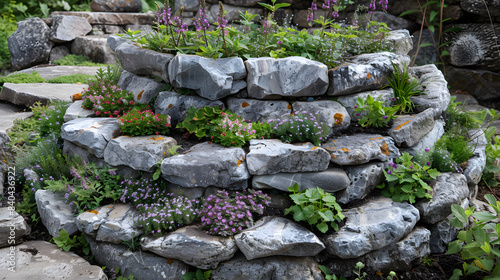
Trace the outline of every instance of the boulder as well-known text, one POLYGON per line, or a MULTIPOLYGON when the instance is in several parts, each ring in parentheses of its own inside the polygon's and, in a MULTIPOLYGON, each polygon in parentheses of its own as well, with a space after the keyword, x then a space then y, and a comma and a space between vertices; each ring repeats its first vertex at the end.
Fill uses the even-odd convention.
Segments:
POLYGON ((315 115, 319 116, 319 121, 326 122, 331 129, 330 135, 338 131, 347 129, 351 122, 351 117, 348 113, 346 109, 339 102, 328 100, 319 100, 321 101, 305 102, 294 102, 292 106, 293 110, 296 114, 306 112, 315 115))
POLYGON ((204 142, 196 145, 189 149, 186 153, 170 157, 163 160, 161 167, 162 177, 169 182, 180 185, 184 187, 203 187, 214 186, 229 189, 245 189, 247 186, 247 181, 250 177, 248 173, 245 161, 245 153, 242 148, 226 147, 217 144, 204 142))
POLYGON ((433 189, 432 195, 432 199, 418 200, 415 206, 420 212, 421 220, 431 225, 446 219, 451 213, 451 204, 461 204, 464 199, 468 197, 469 193, 466 178, 463 174, 453 173, 443 173, 428 185, 433 189))
POLYGON ((330 155, 324 149, 317 147, 310 143, 288 144, 284 143, 277 139, 265 139, 261 140, 253 139, 250 142, 250 151, 247 155, 246 160, 248 171, 251 175, 264 175, 275 174, 285 172, 289 173, 294 172, 323 171, 328 168, 330 155))
POLYGON ((116 119, 112 118, 82 118, 78 119, 75 119, 64 124, 61 128, 61 137, 65 140, 69 141, 85 149, 98 158, 103 158, 104 154, 104 150, 106 146, 111 139, 119 134, 119 127, 116 119))
POLYGON ((155 80, 147 77, 139 76, 125 70, 121 74, 118 83, 119 87, 134 94, 134 99, 137 103, 146 104, 151 100, 157 97, 159 93, 164 85, 164 83, 158 82, 155 80))
POLYGON ((464 175, 466 176, 469 187, 472 187, 478 184, 481 180, 482 176, 482 172, 486 164, 487 156, 485 152, 485 149, 488 142, 485 137, 483 130, 479 129, 471 129, 468 133, 470 140, 470 146, 474 147, 473 155, 467 162, 467 166, 463 172, 464 175))
POLYGON ((483 104, 487 105, 500 99, 499 91, 500 93, 500 73, 485 70, 473 69, 465 69, 448 66, 446 74, 446 80, 449 81, 450 90, 460 90, 469 93, 483 104))
POLYGON ((434 118, 438 118, 448 107, 450 100, 450 94, 447 87, 447 83, 441 71, 433 64, 418 66, 410 68, 410 73, 414 75, 420 82, 420 84, 423 88, 423 95, 409 97, 415 106, 416 112, 422 112, 430 108, 433 110, 434 118))
POLYGON ((53 42, 49 41, 51 30, 39 17, 33 17, 35 18, 30 18, 17 22, 17 29, 12 35, 7 38, 8 46, 10 53, 12 67, 16 70, 30 67, 31 66, 48 62, 50 52, 53 46, 53 42))
POLYGON ((85 109, 81 106, 83 106, 83 100, 76 100, 68 107, 64 116, 64 121, 67 122, 75 119, 82 118, 88 118, 96 116, 94 115, 96 114, 92 111, 94 110, 85 109))
MULTIPOLYGON (((250 13, 262 16, 264 16, 264 9, 256 7, 251 8, 234 6, 233 4, 224 1, 225 19, 230 23, 241 19, 240 14, 241 11, 244 15, 247 10, 250 13)), ((210 24, 216 22, 219 9, 219 5, 211 5, 208 10, 208 14, 207 18, 210 24)), ((197 16, 200 14, 198 12, 197 16)), ((193 0, 197 2, 199 1, 193 0)))
POLYGON ((157 238, 151 237, 143 237, 141 240, 141 246, 143 250, 152 252, 166 258, 173 258, 181 260, 185 263, 201 269, 215 269, 220 262, 231 259, 238 249, 235 241, 233 237, 225 237, 209 235, 202 231, 200 226, 186 226, 163 236, 157 238))
POLYGON ((497 1, 490 1, 484 2, 480 0, 461 0, 460 3, 461 8, 467 12, 470 13, 483 16, 486 17, 491 14, 492 15, 496 15, 500 14, 500 3, 497 1))
POLYGON ((372 134, 356 134, 356 135, 336 137, 329 140, 321 146, 331 154, 330 162, 341 165, 358 165, 366 163, 372 160, 388 161, 390 159, 399 157, 400 153, 394 144, 394 140, 390 137, 372 134))
MULTIPOLYGON (((395 48, 394 53, 401 55, 407 55, 413 48, 413 41, 411 37, 407 28, 393 28, 399 30, 394 30, 390 31, 388 35, 384 39, 394 44, 395 48)), ((407 21, 405 22, 399 22, 395 24, 405 24, 410 23, 407 21)), ((398 19, 405 20, 400 17, 395 17, 398 19)), ((385 16, 389 14, 383 13, 385 16)), ((380 13, 382 12, 377 12, 380 13)))
POLYGON ((285 218, 268 216, 256 221, 255 225, 234 236, 237 247, 241 250, 248 260, 272 256, 292 256, 296 257, 315 256, 325 248, 324 244, 320 241, 318 237, 302 226, 285 218))
POLYGON ((79 232, 76 221, 76 217, 73 216, 74 210, 69 206, 64 197, 64 194, 60 193, 55 193, 49 190, 36 190, 35 196, 38 212, 43 224, 47 229, 48 233, 54 237, 59 237, 60 231, 64 228, 65 230, 70 236, 79 232))
POLYGON ((51 64, 55 61, 61 59, 70 54, 70 53, 69 49, 65 46, 56 46, 52 48, 52 49, 49 56, 49 63, 51 64))
POLYGON ((25 222, 24 218, 15 211, 14 207, 0 207, 0 248, 2 247, 13 246, 19 243, 20 239, 23 235, 31 233, 31 227, 25 222))
POLYGON ((76 217, 77 226, 80 231, 93 238, 97 241, 101 241, 119 244, 124 241, 128 242, 144 233, 144 231, 134 226, 135 220, 139 213, 132 204, 113 204, 99 207, 93 210, 82 213, 76 217))
POLYGON ((242 59, 238 57, 221 58, 216 60, 195 55, 184 55, 180 54, 175 56, 173 60, 169 63, 168 69, 169 81, 175 87, 181 87, 195 90, 202 97, 212 100, 217 100, 229 95, 235 93, 247 86, 242 79, 246 77, 246 73, 245 66, 242 59))
POLYGON ((10 103, 27 107, 33 106, 37 102, 47 105, 52 101, 56 101, 60 100, 64 101, 71 102, 71 96, 75 94, 81 93, 84 89, 88 88, 88 85, 70 84, 61 84, 39 83, 18 84, 10 83, 4 83, 0 93, 0 100, 6 101, 10 103))
POLYGON ((156 169, 156 165, 165 158, 171 155, 169 151, 171 148, 177 144, 176 140, 170 137, 161 135, 155 136, 149 135, 151 136, 140 136, 136 137, 122 136, 111 139, 105 148, 103 154, 105 162, 113 166, 117 166, 124 165, 140 171, 152 172, 156 169))
POLYGON ((381 102, 385 107, 389 107, 395 104, 394 97, 393 88, 388 88, 386 89, 369 91, 363 92, 342 96, 337 97, 336 101, 340 103, 347 111, 352 118, 354 118, 354 111, 358 98, 366 100, 367 96, 369 95, 375 99, 381 102))
POLYGON ((76 145, 69 141, 65 140, 64 141, 62 151, 64 155, 68 156, 72 158, 76 157, 80 157, 82 161, 95 163, 96 167, 102 168, 106 166, 105 160, 101 158, 97 158, 94 154, 91 153, 86 149, 76 145))
POLYGON ((365 198, 367 194, 371 192, 378 185, 383 181, 384 177, 383 173, 384 167, 384 163, 366 163, 366 164, 350 166, 343 166, 343 168, 347 174, 349 179, 350 183, 346 188, 339 192, 335 194, 338 202, 345 204, 358 200, 365 198))
POLYGON ((261 99, 265 99, 278 98, 282 96, 286 97, 319 96, 324 94, 328 86, 327 66, 319 62, 310 60, 302 57, 290 57, 278 59, 267 57, 253 58, 246 60, 245 65, 248 72, 247 83, 248 96, 252 98, 261 99))
POLYGON ((174 10, 180 10, 182 6, 183 7, 185 12, 195 12, 199 10, 199 1, 195 0, 176 0, 175 3, 174 10))
POLYGON ((56 279, 72 280, 81 279, 85 279, 108 280, 107 276, 99 266, 95 265, 91 265, 83 258, 71 252, 63 252, 57 245, 44 241, 28 241, 14 247, 0 249, 0 269, 2 269, 3 279, 28 279, 33 280, 56 279), (9 261, 11 252, 15 254, 15 261, 13 266, 9 261))
POLYGON ((53 20, 52 27, 51 26, 52 32, 50 39, 57 43, 68 42, 73 41, 77 37, 86 35, 92 31, 92 27, 88 21, 84 18, 75 16, 66 16, 58 15, 52 16, 53 20))
POLYGON ((64 11, 55 11, 50 14, 53 15, 70 15, 83 17, 87 19, 90 24, 94 26, 94 28, 98 25, 129 25, 144 24, 153 25, 157 17, 157 14, 153 12, 143 13, 114 13, 108 12, 98 13, 86 11, 82 12, 64 11))
POLYGON ((206 99, 202 97, 191 95, 183 95, 175 92, 169 91, 164 91, 159 93, 158 97, 155 102, 154 108, 156 113, 162 114, 166 114, 170 116, 172 125, 174 125, 184 120, 187 115, 187 112, 190 107, 194 107, 198 109, 208 106, 211 107, 216 106, 223 110, 225 104, 218 100, 213 101, 206 99))
POLYGON ((272 175, 257 175, 252 177, 252 187, 255 189, 278 189, 287 192, 289 187, 290 187, 297 183, 301 191, 307 188, 314 188, 318 187, 328 192, 336 192, 345 189, 351 182, 345 171, 339 168, 330 168, 324 171, 316 172, 283 173, 280 173, 272 175))
POLYGON ((386 78, 390 77, 394 70, 391 62, 395 64, 401 69, 404 63, 409 63, 409 57, 405 55, 399 55, 387 52, 373 53, 357 55, 339 66, 328 71, 329 83, 327 94, 333 96, 346 95, 359 92, 378 89, 388 84, 386 78))
POLYGON ((83 36, 76 37, 74 41, 71 44, 71 53, 74 54, 83 55, 88 57, 94 62, 108 64, 116 64, 116 57, 109 47, 107 43, 107 36, 93 35, 83 36))
MULTIPOLYGON (((460 230, 452 226, 449 221, 454 218, 454 214, 450 214, 446 219, 438 222, 431 226, 430 229, 431 233, 429 246, 432 254, 440 254, 445 253, 448 249, 448 244, 455 240, 460 230)), ((468 199, 464 199, 460 205, 464 210, 471 206, 468 199)), ((480 209, 476 208, 476 211, 480 211, 480 209)))
POLYGON ((346 217, 345 225, 336 232, 325 237, 324 243, 329 254, 344 259, 350 259, 359 257, 368 253, 382 248, 397 242, 411 232, 420 217, 419 211, 412 204, 393 202, 391 198, 375 197, 359 207, 349 209, 343 212, 346 217))
POLYGON ((403 149, 400 151, 405 151, 414 156, 419 153, 423 152, 426 149, 431 149, 445 132, 444 129, 445 122, 443 120, 439 119, 434 121, 434 126, 431 131, 421 138, 418 142, 418 143, 411 147, 407 149, 403 149))
POLYGON ((286 101, 278 101, 274 100, 270 101, 266 100, 248 99, 232 98, 228 98, 227 103, 229 110, 238 115, 251 122, 267 122, 280 117, 284 115, 289 115, 291 112, 291 105, 286 101))
POLYGON ((142 2, 139 0, 126 0, 128 1, 122 0, 92 0, 90 7, 92 12, 138 12, 138 13, 142 11, 142 2))
POLYGON ((122 44, 129 44, 133 45, 134 43, 130 40, 114 34, 113 34, 107 37, 107 43, 111 50, 114 52, 116 51, 116 48, 122 44))
POLYGON ((411 147, 415 145, 434 128, 434 115, 432 109, 428 109, 420 113, 413 115, 401 115, 396 118, 392 126, 389 130, 388 134, 393 138, 396 143, 397 147, 411 147))

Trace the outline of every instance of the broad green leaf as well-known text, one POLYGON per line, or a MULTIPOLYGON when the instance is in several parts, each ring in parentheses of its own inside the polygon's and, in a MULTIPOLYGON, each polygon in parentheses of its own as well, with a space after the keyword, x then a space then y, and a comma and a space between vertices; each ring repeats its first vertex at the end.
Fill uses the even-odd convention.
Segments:
POLYGON ((317 227, 320 232, 325 233, 328 231, 328 226, 326 222, 322 222, 322 223, 317 224, 317 227))
POLYGON ((462 249, 462 245, 461 244, 458 240, 457 240, 450 242, 448 245, 448 252, 447 250, 446 254, 455 254, 459 253, 462 249))
POLYGON ((489 212, 476 212, 471 215, 480 221, 489 221, 497 218, 497 217, 489 212))
POLYGON ((308 218, 312 217, 315 213, 316 212, 314 207, 313 205, 309 205, 305 207, 304 206, 302 213, 303 211, 303 215, 307 218, 308 218))
POLYGON ((317 213, 326 221, 334 221, 334 215, 332 211, 330 210, 327 210, 323 211, 318 211, 317 213))
POLYGON ((452 212, 459 221, 463 224, 467 223, 468 217, 468 216, 465 212, 465 211, 460 205, 454 204, 451 206, 451 210, 452 212))
POLYGON ((420 48, 428 47, 431 46, 435 46, 431 43, 425 42, 426 43, 422 43, 420 44, 420 48))

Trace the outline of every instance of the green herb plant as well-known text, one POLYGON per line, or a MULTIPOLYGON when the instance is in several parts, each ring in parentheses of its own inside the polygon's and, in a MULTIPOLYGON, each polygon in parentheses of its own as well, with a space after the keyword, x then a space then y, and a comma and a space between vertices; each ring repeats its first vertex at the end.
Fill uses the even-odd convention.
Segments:
POLYGON ((387 181, 376 187, 382 190, 381 194, 387 197, 391 197, 393 201, 400 202, 407 201, 412 204, 415 204, 417 198, 432 198, 432 189, 425 181, 437 178, 441 173, 435 169, 430 167, 430 162, 426 163, 426 165, 422 166, 412 160, 412 156, 405 151, 402 156, 396 159, 396 163, 389 163, 389 170, 384 170, 385 180, 387 181))
POLYGON ((354 108, 355 118, 358 118, 358 123, 363 127, 387 127, 389 122, 397 117, 395 114, 399 111, 399 106, 385 107, 382 101, 376 100, 370 95, 368 95, 365 100, 359 97, 356 104, 354 108))
POLYGON ((291 192, 294 192, 290 196, 295 205, 285 210, 285 216, 292 212, 294 221, 305 221, 311 226, 315 226, 321 233, 326 233, 330 227, 336 231, 339 229, 338 224, 346 217, 342 214, 342 210, 340 206, 336 201, 336 197, 320 188, 311 189, 307 188, 301 192, 299 186, 297 183, 287 189, 291 192))
POLYGON ((53 237, 52 240, 57 246, 66 252, 70 251, 71 249, 75 250, 76 249, 81 249, 82 251, 85 255, 89 255, 90 253, 90 246, 86 240, 85 236, 82 232, 80 235, 75 235, 71 238, 64 228, 60 231, 59 236, 60 237, 53 237))
POLYGON ((209 280, 212 270, 201 271, 198 267, 195 272, 188 272, 182 275, 182 280, 209 280))
POLYGON ((420 87, 420 83, 417 79, 413 78, 409 72, 409 68, 408 63, 403 63, 401 71, 395 63, 391 62, 393 68, 393 72, 391 77, 387 78, 389 85, 393 90, 396 101, 399 105, 399 112, 404 114, 413 111, 414 104, 409 97, 416 96, 424 94, 420 87))

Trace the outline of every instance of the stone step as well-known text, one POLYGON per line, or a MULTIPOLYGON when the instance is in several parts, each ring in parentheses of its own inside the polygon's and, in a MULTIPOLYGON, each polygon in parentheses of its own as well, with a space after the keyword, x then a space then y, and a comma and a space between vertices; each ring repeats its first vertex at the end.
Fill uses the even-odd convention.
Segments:
POLYGON ((17 73, 26 73, 30 74, 36 71, 43 79, 49 80, 57 77, 78 74, 90 75, 94 76, 99 68, 105 68, 107 67, 91 66, 77 66, 57 65, 47 67, 34 67, 16 72, 17 73))
POLYGON ((42 83, 22 84, 5 83, 0 93, 0 100, 6 101, 18 105, 22 105, 28 107, 33 105, 38 101, 43 104, 47 104, 51 101, 61 100, 64 101, 71 102, 71 96, 82 92, 82 90, 88 88, 88 85, 78 84, 46 84, 42 83))
POLYGON ((8 131, 9 130, 14 126, 14 121, 17 119, 25 119, 30 117, 34 114, 31 112, 24 112, 25 107, 18 106, 8 103, 0 102, 0 130, 8 131))
POLYGON ((152 12, 150 13, 124 13, 102 12, 76 12, 58 11, 51 14, 52 15, 56 15, 77 16, 86 18, 92 25, 96 24, 107 25, 142 25, 146 24, 153 25, 156 17, 156 14, 152 12))

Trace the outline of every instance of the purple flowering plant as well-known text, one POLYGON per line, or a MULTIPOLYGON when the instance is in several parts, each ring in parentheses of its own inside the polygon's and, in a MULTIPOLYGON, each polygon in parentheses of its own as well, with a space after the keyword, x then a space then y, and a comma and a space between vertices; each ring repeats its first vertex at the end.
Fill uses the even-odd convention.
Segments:
POLYGON ((311 142, 317 146, 322 142, 326 141, 327 137, 331 130, 327 123, 320 121, 318 116, 306 111, 289 114, 284 114, 277 119, 273 119, 268 121, 271 127, 273 134, 284 142, 289 143, 302 142, 311 142))
POLYGON ((390 106, 386 107, 383 102, 379 100, 375 100, 370 94, 365 99, 358 97, 356 104, 354 107, 354 114, 353 119, 358 121, 359 124, 363 127, 386 127, 389 125, 390 121, 396 118, 396 114, 399 109, 398 105, 394 106, 390 106))

